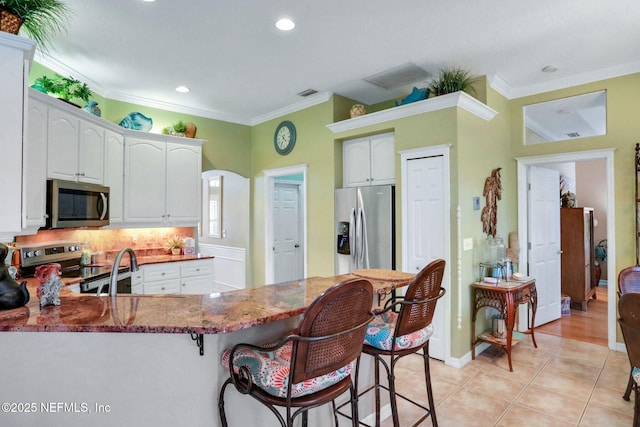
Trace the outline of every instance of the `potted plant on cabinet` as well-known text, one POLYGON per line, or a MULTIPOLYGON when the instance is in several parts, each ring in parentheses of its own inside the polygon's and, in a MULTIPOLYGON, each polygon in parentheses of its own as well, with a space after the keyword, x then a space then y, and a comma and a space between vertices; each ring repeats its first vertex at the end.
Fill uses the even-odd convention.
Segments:
POLYGON ((34 84, 32 87, 45 93, 52 94, 65 101, 71 103, 71 100, 77 98, 87 103, 91 94, 91 91, 86 83, 82 83, 78 80, 71 77, 63 77, 57 74, 52 78, 43 76, 35 80, 34 84))
POLYGON ((187 125, 181 120, 180 120, 171 126, 166 127, 162 129, 162 134, 168 135, 179 136, 185 136, 185 132, 187 129, 187 125))
POLYGON ((181 251, 184 246, 184 239, 179 236, 175 235, 170 237, 169 237, 165 243, 165 249, 170 252, 174 255, 180 255, 181 251))
POLYGON ((475 95, 475 91, 472 85, 474 78, 469 71, 459 67, 452 67, 454 68, 441 69, 439 75, 432 82, 429 87, 430 92, 437 96, 459 91, 463 91, 471 95, 475 95))
POLYGON ((27 35, 38 43, 42 49, 46 49, 52 36, 57 33, 65 31, 71 11, 64 2, 57 0, 0 0, 0 30, 17 35, 22 27, 27 35))

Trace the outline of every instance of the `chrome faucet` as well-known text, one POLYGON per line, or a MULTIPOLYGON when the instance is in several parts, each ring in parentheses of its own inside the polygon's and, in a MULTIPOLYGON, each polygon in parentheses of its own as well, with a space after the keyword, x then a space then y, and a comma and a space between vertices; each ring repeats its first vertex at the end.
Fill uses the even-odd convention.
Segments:
MULTIPOLYGON (((129 252, 130 260, 130 271, 134 272, 138 270, 137 262, 137 258, 133 249, 129 248, 123 248, 117 255, 114 261, 110 277, 109 294, 111 296, 116 296, 117 292, 117 279, 120 262, 125 254, 129 252)), ((97 295, 100 295, 101 289, 98 288, 97 295)))

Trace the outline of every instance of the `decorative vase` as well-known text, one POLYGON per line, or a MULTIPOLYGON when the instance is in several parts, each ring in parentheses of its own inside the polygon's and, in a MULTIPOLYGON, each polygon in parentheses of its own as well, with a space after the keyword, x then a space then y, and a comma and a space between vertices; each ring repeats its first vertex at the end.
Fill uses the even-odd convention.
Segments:
POLYGON ((180 255, 181 253, 181 248, 173 248, 172 250, 172 254, 175 255, 180 255))
POLYGON ((24 21, 23 19, 17 16, 2 8, 0 8, 0 31, 1 31, 17 35, 24 21))
POLYGON ((101 117, 101 110, 98 106, 98 103, 95 101, 90 101, 86 103, 86 105, 82 108, 86 111, 99 117, 101 117))
POLYGON ((197 130, 197 129, 194 123, 190 122, 189 122, 186 124, 187 128, 185 132, 185 137, 190 138, 195 138, 195 137, 197 130))
POLYGON ((147 132, 151 130, 153 125, 153 121, 152 118, 144 116, 144 115, 138 112, 132 112, 123 119, 119 124, 122 127, 127 129, 138 130, 147 132))
POLYGON ((354 104, 351 109, 350 112, 350 117, 352 118, 364 115, 366 114, 366 110, 364 106, 360 104, 354 104))

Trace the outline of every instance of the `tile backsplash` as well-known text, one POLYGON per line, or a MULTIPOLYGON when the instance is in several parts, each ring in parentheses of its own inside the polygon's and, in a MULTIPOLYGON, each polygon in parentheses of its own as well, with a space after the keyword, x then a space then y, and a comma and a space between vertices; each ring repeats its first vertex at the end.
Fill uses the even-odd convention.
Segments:
POLYGON ((104 252, 107 259, 112 257, 123 248, 129 247, 135 250, 138 256, 160 255, 169 253, 164 248, 167 239, 175 235, 183 237, 196 237, 196 229, 192 227, 158 228, 104 229, 75 229, 41 230, 36 235, 16 236, 16 245, 67 241, 72 242, 87 242, 87 247, 93 252, 104 252))

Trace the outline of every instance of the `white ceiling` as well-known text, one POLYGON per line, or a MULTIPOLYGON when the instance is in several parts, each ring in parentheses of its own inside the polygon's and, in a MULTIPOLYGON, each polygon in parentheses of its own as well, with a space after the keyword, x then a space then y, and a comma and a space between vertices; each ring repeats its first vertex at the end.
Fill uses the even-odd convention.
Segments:
MULTIPOLYGON (((255 124, 337 93, 368 104, 390 99, 400 99, 410 91, 412 85, 386 90, 364 81, 365 77, 412 62, 433 75, 443 66, 463 66, 476 75, 488 75, 493 87, 508 98, 512 98, 572 85, 640 71, 640 39, 638 31, 640 0, 482 0, 404 0, 397 2, 385 0, 297 0, 160 0, 150 3, 139 0, 65 0, 74 13, 67 33, 56 37, 48 55, 37 55, 36 60, 60 73, 70 75, 88 83, 92 90, 109 98, 244 124, 255 124), (273 27, 276 20, 284 15, 296 21, 296 29, 284 33, 273 27), (296 94, 311 87, 320 93, 303 99, 296 94), (540 70, 550 64, 559 68, 556 73, 545 73, 540 70), (182 95, 173 89, 183 84, 192 90, 182 95)), ((429 78, 415 84, 425 86, 429 78)))

